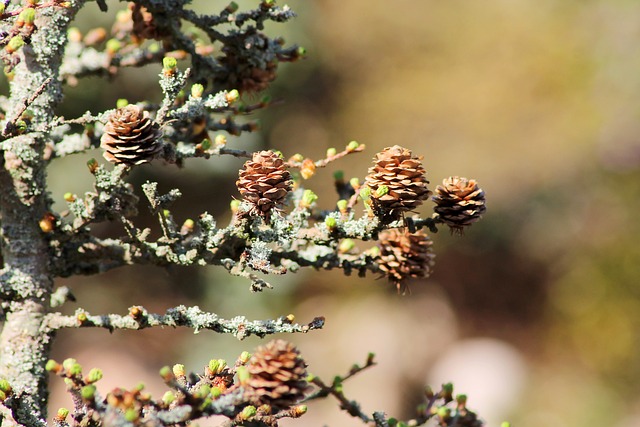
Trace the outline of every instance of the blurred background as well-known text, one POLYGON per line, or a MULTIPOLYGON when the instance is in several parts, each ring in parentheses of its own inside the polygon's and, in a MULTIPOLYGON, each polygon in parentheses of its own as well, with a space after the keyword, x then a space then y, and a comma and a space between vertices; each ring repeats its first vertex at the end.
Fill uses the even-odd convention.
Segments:
MULTIPOLYGON (((229 140, 229 147, 246 149, 277 148, 288 157, 298 152, 318 160, 330 146, 340 149, 352 139, 367 145, 367 151, 332 164, 305 184, 319 195, 319 207, 329 209, 336 203, 331 174, 340 169, 362 181, 376 151, 398 143, 423 156, 432 189, 450 174, 476 179, 487 194, 487 214, 462 237, 450 235, 445 228, 435 236, 436 266, 432 278, 411 283, 412 295, 400 296, 383 280, 342 276, 340 272, 308 271, 270 278, 276 289, 252 295, 248 282, 231 277, 219 268, 179 268, 127 267, 98 276, 59 280, 57 284, 71 286, 79 301, 65 310, 83 307, 92 314, 121 313, 138 304, 158 313, 178 304, 196 305, 227 318, 240 314, 252 319, 265 319, 293 313, 301 323, 326 315, 326 328, 308 334, 283 337, 297 343, 312 372, 329 380, 375 352, 379 364, 345 384, 345 395, 360 402, 367 413, 380 410, 399 418, 412 418, 425 385, 454 381, 455 392, 469 394, 468 406, 480 413, 491 427, 507 419, 516 427, 640 426, 640 286, 640 66, 640 2, 632 0, 448 0, 392 1, 290 0, 299 17, 288 25, 271 25, 266 32, 307 48, 307 60, 279 66, 279 77, 267 92, 284 102, 259 115, 262 132, 229 140)), ((230 336, 169 329, 138 332, 62 331, 55 347, 55 359, 74 357, 87 369, 98 366, 106 372, 98 388, 105 392, 116 386, 131 387, 142 381, 158 397, 165 389, 156 372, 162 365, 184 363, 192 371, 201 370, 211 357, 233 360, 244 350, 252 351, 262 341, 254 336, 240 343, 230 336)), ((211 211, 225 226, 241 160, 225 157, 187 161, 183 170, 159 162, 137 169, 130 178, 137 185, 155 179, 163 192, 178 186, 185 195, 172 211, 178 222, 211 211)), ((109 83, 90 78, 69 89, 60 113, 70 117, 114 107, 117 99, 160 101, 156 66, 125 71, 109 83)), ((93 181, 83 161, 100 153, 57 160, 50 170, 51 192, 63 210, 62 194, 89 191, 93 181)), ((312 404, 306 417, 285 425, 362 426, 329 400, 312 404)), ((83 32, 100 24, 109 29, 118 3, 111 2, 109 15, 89 4, 76 23, 83 32)), ((70 405, 61 380, 52 377, 52 410, 70 405)), ((220 10, 227 3, 195 1, 194 8, 220 10)), ((99 235, 121 235, 116 225, 94 227, 99 235)), ((429 217, 433 205, 426 203, 419 212, 429 217)))

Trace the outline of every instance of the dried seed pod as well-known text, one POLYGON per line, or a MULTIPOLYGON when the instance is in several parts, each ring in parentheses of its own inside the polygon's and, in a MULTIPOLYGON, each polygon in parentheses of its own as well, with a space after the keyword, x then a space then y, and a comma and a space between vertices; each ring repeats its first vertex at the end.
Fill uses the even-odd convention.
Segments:
POLYGON ((248 362, 247 367, 250 376, 245 385, 248 399, 257 406, 265 404, 270 405, 274 413, 280 410, 289 408, 302 399, 309 386, 306 380, 307 375, 306 364, 293 344, 283 340, 278 339, 271 341, 265 345, 258 348, 248 362))
POLYGON ((282 205, 287 195, 291 191, 292 185, 291 177, 286 164, 280 155, 272 151, 263 151, 254 153, 252 160, 248 160, 240 171, 236 184, 243 198, 251 207, 248 214, 256 214, 261 216, 267 221, 269 220, 272 210, 277 209, 282 205))
POLYGON ((104 128, 104 132, 101 138, 101 146, 105 151, 102 155, 109 161, 117 164, 136 165, 148 162, 159 154, 162 150, 162 144, 159 139, 162 135, 159 125, 149 118, 149 114, 140 107, 131 104, 116 110, 110 117, 104 128))
POLYGON ((428 235, 421 230, 411 233, 406 230, 390 229, 382 231, 379 236, 380 242, 379 241, 380 254, 378 262, 378 268, 387 276, 390 281, 396 285, 399 291, 405 291, 407 278, 427 278, 432 272, 435 255, 432 249, 432 242, 428 235))
POLYGON ((484 191, 478 186, 475 180, 462 177, 453 176, 443 180, 443 185, 436 188, 436 194, 432 199, 435 203, 434 211, 438 214, 440 220, 451 228, 452 233, 457 233, 462 234, 464 228, 479 220, 482 214, 486 211, 484 191))
POLYGON ((369 168, 368 174, 365 180, 365 184, 371 191, 371 205, 374 213, 382 222, 386 224, 401 218, 404 212, 410 211, 418 207, 428 198, 431 193, 427 187, 428 181, 425 177, 425 170, 422 165, 421 158, 412 156, 411 151, 396 144, 395 146, 386 148, 376 155, 373 166, 369 168))

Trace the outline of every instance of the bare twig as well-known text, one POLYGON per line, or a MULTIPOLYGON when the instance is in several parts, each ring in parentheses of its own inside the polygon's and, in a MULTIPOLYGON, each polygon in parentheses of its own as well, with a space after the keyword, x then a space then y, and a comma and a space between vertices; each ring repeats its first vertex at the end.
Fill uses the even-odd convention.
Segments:
POLYGON ((11 135, 15 132, 17 127, 16 124, 22 115, 27 109, 44 91, 47 85, 52 81, 52 77, 48 77, 31 95, 28 99, 22 102, 22 106, 18 109, 12 118, 8 120, 2 133, 3 136, 6 137, 11 135))

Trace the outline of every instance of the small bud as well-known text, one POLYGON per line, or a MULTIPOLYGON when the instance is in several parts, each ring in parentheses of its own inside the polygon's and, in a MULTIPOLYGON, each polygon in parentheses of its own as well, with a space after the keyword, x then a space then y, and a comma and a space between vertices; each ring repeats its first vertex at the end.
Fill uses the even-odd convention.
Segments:
POLYGON ((0 14, 4 14, 5 10, 6 7, 4 3, 0 3, 0 14))
POLYGON ((145 384, 141 382, 134 387, 135 392, 136 391, 141 391, 145 388, 145 384))
POLYGON ((57 373, 61 371, 62 367, 59 363, 52 359, 48 360, 45 366, 45 370, 49 372, 57 373))
POLYGON ((162 400, 164 404, 169 405, 173 402, 174 402, 176 398, 175 394, 171 391, 166 391, 162 397, 162 400))
POLYGON ((305 57, 307 52, 305 48, 301 46, 299 46, 296 51, 296 54, 300 57, 305 57))
POLYGON ((229 13, 235 13, 239 8, 238 4, 236 2, 232 1, 226 6, 224 10, 229 13))
POLYGON ((449 402, 453 400, 453 395, 452 397, 453 391, 453 384, 451 383, 446 383, 442 385, 442 396, 445 401, 445 402, 449 402))
POLYGON ((312 177, 315 173, 316 169, 316 166, 312 159, 307 158, 302 162, 302 166, 300 170, 301 175, 304 179, 308 179, 312 177))
POLYGON ((36 9, 29 7, 22 10, 18 16, 15 23, 17 27, 27 26, 31 26, 34 24, 36 13, 36 9))
POLYGON ((303 208, 309 208, 317 201, 318 197, 312 190, 308 189, 306 189, 303 193, 302 197, 300 201, 300 206, 303 208))
POLYGON ((193 232, 195 226, 195 222, 191 219, 186 219, 181 227, 180 234, 185 235, 189 234, 189 233, 193 232))
POLYGON ((253 417, 257 414, 257 410, 255 406, 246 406, 239 415, 240 420, 247 420, 253 417))
POLYGON ((511 427, 511 423, 509 422, 505 422, 507 421, 501 423, 501 427, 511 427))
POLYGON ((17 36, 12 37, 8 43, 5 47, 5 51, 10 54, 14 53, 15 52, 21 48, 25 43, 23 39, 20 35, 15 35, 17 36))
POLYGON ((61 422, 65 421, 70 412, 67 408, 61 407, 63 408, 59 408, 57 412, 55 417, 56 421, 61 422))
POLYGON ((300 163, 304 161, 305 159, 303 155, 299 153, 295 153, 289 160, 289 161, 297 163, 300 163))
POLYGON ((333 173, 333 177, 335 181, 342 182, 344 178, 344 174, 343 171, 339 170, 333 173))
POLYGON ((213 399, 214 399, 218 398, 221 394, 222 396, 222 389, 216 386, 212 387, 211 386, 210 395, 213 399))
POLYGON ((77 313, 76 318, 79 324, 81 325, 86 323, 88 319, 87 313, 83 311, 81 311, 77 313))
POLYGON ((101 369, 96 368, 92 368, 89 372, 85 378, 85 382, 89 384, 94 383, 98 381, 103 378, 103 373, 101 369))
POLYGON ((9 394, 12 392, 12 388, 8 381, 5 379, 1 379, 0 382, 0 391, 4 392, 5 394, 9 394))
POLYGON ((337 152, 336 148, 335 148, 331 147, 333 148, 328 148, 326 152, 326 157, 329 158, 334 157, 337 153, 337 152))
POLYGON ((329 230, 332 230, 336 228, 337 226, 337 220, 333 217, 329 216, 325 218, 325 224, 329 230))
POLYGON ((388 186, 384 185, 380 185, 376 190, 375 195, 377 197, 381 197, 387 194, 388 194, 389 190, 388 186))
POLYGON ((299 406, 295 406, 291 412, 291 414, 292 418, 296 418, 300 417, 306 413, 308 409, 309 408, 305 405, 297 405, 299 406))
POLYGON ((241 204, 241 201, 236 199, 233 199, 230 203, 230 208, 233 214, 237 213, 241 204))
POLYGON ((442 419, 443 420, 450 418, 451 410, 450 408, 442 406, 438 408, 437 413, 438 417, 442 419))
POLYGON ((346 149, 348 152, 352 152, 356 150, 361 145, 356 141, 352 141, 347 144, 346 149))
POLYGON ((82 41, 87 46, 93 46, 101 43, 106 40, 108 34, 106 30, 100 27, 89 30, 82 41))
POLYGON ((91 158, 91 159, 87 161, 87 166, 90 172, 90 173, 95 174, 99 166, 99 165, 96 159, 95 158, 91 158))
POLYGON ((0 390, 0 402, 4 402, 6 400, 7 396, 4 392, 0 390))
POLYGON ((174 375, 170 367, 169 366, 165 366, 160 369, 159 374, 165 383, 166 382, 170 382, 174 379, 174 375))
POLYGON ((172 369, 173 373, 176 377, 185 377, 185 366, 182 364, 175 364, 172 369))
POLYGON ((398 420, 394 418, 389 418, 387 421, 388 426, 391 427, 397 427, 398 425, 398 420))
POLYGON ((92 385, 87 385, 81 388, 81 396, 83 400, 88 401, 93 401, 95 398, 96 388, 95 386, 91 384, 92 385))
POLYGON ((367 186, 363 186, 365 187, 360 188, 359 194, 363 201, 365 201, 365 202, 369 200, 371 196, 371 189, 367 186))
POLYGON ((121 42, 116 39, 111 38, 107 41, 105 46, 106 50, 106 51, 109 55, 113 55, 117 53, 122 47, 122 46, 121 42))
POLYGON ((372 246, 368 251, 367 249, 366 254, 370 257, 374 259, 379 257, 381 252, 381 251, 380 247, 376 246, 372 246))
POLYGON ((285 318, 288 323, 288 324, 292 324, 295 320, 295 315, 290 313, 286 316, 285 317, 285 318))
POLYGON ((144 315, 144 311, 143 307, 139 306, 133 306, 129 308, 129 316, 135 319, 139 319, 144 315))
POLYGON ((263 0, 262 3, 263 6, 269 8, 274 7, 275 5, 275 0, 263 0))
POLYGON ((133 408, 130 408, 125 411, 125 417, 126 421, 131 422, 135 422, 139 417, 139 413, 137 409, 133 408))
POLYGON ((230 104, 238 100, 240 95, 238 91, 239 90, 234 89, 226 93, 225 98, 228 104, 229 103, 230 104))
POLYGON ((168 77, 172 76, 176 73, 177 69, 177 62, 176 58, 172 57, 164 57, 163 60, 163 74, 168 77))
POLYGON ((77 196, 72 193, 68 192, 63 195, 64 200, 70 203, 75 201, 77 196))
POLYGON ((242 384, 246 384, 246 383, 250 378, 250 374, 246 366, 239 366, 236 370, 236 374, 238 378, 239 383, 242 384))
POLYGON ((357 191, 360 186, 360 183, 359 178, 355 177, 353 178, 351 178, 349 182, 352 187, 357 191))
POLYGON ((201 84, 194 84, 191 88, 191 96, 195 98, 202 98, 202 97, 204 90, 204 86, 201 84))
POLYGON ((201 399, 205 399, 210 394, 211 388, 208 384, 201 384, 197 390, 195 391, 194 396, 201 399))
POLYGON ((251 353, 247 352, 248 351, 243 351, 239 357, 238 360, 239 363, 244 365, 245 364, 248 362, 251 357, 251 353))
POLYGON ((348 201, 343 199, 337 202, 337 207, 340 212, 344 214, 345 213, 347 213, 348 205, 348 201))
POLYGON ((67 373, 69 376, 76 377, 81 375, 82 373, 82 368, 80 364, 76 362, 76 363, 72 365, 68 370, 67 368, 67 373))
POLYGON ((467 400, 467 395, 463 394, 457 394, 455 398, 456 402, 460 408, 464 408, 466 404, 467 400))
POLYGON ((211 359, 209 362, 208 367, 209 370, 212 375, 218 373, 219 364, 219 360, 215 359, 211 359))
POLYGON ((344 239, 339 245, 338 247, 338 251, 342 253, 348 253, 355 249, 355 242, 351 239, 344 239))
POLYGON ((124 98, 121 98, 116 101, 116 106, 118 109, 126 107, 128 104, 129 106, 129 102, 128 100, 124 98))
POLYGON ((427 414, 427 404, 425 403, 420 403, 416 408, 416 412, 419 417, 425 417, 427 414))
POLYGON ((70 358, 68 358, 64 360, 62 364, 63 368, 67 371, 70 371, 74 365, 78 364, 77 363, 76 359, 70 358))
POLYGON ((224 146, 227 144, 227 139, 225 135, 219 134, 214 138, 214 142, 217 147, 224 146))
POLYGON ((428 385, 425 387, 424 393, 426 398, 428 399, 432 399, 434 396, 435 395, 432 388, 428 385))
POLYGON ((55 217, 52 213, 48 212, 47 212, 39 222, 40 229, 45 233, 51 233, 55 228, 56 223, 56 219, 55 217))

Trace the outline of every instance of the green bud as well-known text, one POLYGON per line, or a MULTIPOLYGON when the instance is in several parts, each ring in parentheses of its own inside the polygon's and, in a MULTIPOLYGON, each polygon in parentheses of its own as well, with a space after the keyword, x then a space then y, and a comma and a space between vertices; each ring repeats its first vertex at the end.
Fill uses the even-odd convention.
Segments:
POLYGON ((291 158, 291 160, 297 162, 301 162, 305 159, 303 155, 299 153, 295 153, 291 158))
POLYGON ((316 376, 312 374, 308 374, 306 378, 305 379, 308 383, 312 383, 316 378, 316 376))
POLYGON ((239 366, 236 370, 236 374, 238 378, 239 383, 242 384, 246 383, 249 379, 250 378, 250 374, 247 367, 245 366, 239 366))
POLYGON ((125 411, 125 417, 126 421, 130 422, 134 422, 135 421, 139 418, 139 414, 137 409, 132 408, 130 408, 125 411))
POLYGON ((22 134, 26 132, 28 127, 26 122, 23 120, 17 120, 15 124, 18 132, 20 134, 22 134))
POLYGON ((438 417, 439 417, 442 419, 447 419, 449 418, 451 413, 451 409, 443 406, 438 408, 437 413, 438 417))
POLYGON ((83 400, 87 401, 91 401, 95 399, 96 388, 95 386, 91 384, 92 385, 87 385, 81 388, 81 396, 83 400))
POLYGON ((86 312, 82 311, 75 316, 80 324, 86 323, 88 319, 87 314, 86 312))
POLYGON ((329 216, 325 218, 325 225, 328 227, 326 228, 332 229, 336 228, 337 224, 337 220, 333 217, 329 216))
POLYGON ((359 187, 360 185, 360 183, 359 178, 355 177, 353 178, 351 178, 349 182, 350 184, 354 189, 359 187))
POLYGON ((345 212, 347 209, 348 205, 348 201, 343 199, 337 202, 337 206, 340 212, 345 212))
POLYGON ((232 1, 225 7, 225 11, 229 13, 235 13, 239 8, 238 4, 236 2, 232 1))
POLYGON ((164 57, 163 60, 163 70, 168 71, 175 71, 177 67, 177 62, 176 58, 170 57, 164 57))
POLYGON ((296 51, 297 55, 301 57, 307 56, 306 55, 307 51, 306 50, 304 47, 300 46, 299 46, 296 51))
POLYGON ((387 424, 390 426, 388 427, 397 427, 398 423, 398 420, 394 418, 390 418, 387 420, 387 424))
POLYGON ((501 427, 511 427, 511 426, 510 422, 505 422, 507 421, 501 423, 501 427))
POLYGON ((103 378, 103 373, 101 369, 96 368, 92 368, 89 372, 86 377, 85 382, 90 383, 94 383, 98 381, 103 378))
POLYGON ((76 359, 72 358, 68 358, 63 361, 62 365, 65 370, 68 371, 72 369, 74 365, 78 364, 77 363, 76 359))
POLYGON ((310 207, 313 203, 317 201, 318 197, 312 190, 308 189, 304 190, 301 202, 302 202, 303 206, 308 207, 310 207))
POLYGON ((80 364, 78 363, 74 363, 68 371, 68 374, 71 376, 80 376, 82 373, 82 368, 80 364))
POLYGON ((250 359, 252 355, 248 352, 247 351, 243 351, 239 357, 238 360, 241 364, 246 364, 250 359))
POLYGON ((35 21, 36 11, 34 8, 29 7, 22 10, 22 12, 18 15, 17 22, 20 22, 25 25, 33 25, 34 21, 35 21))
POLYGON ((238 90, 234 89, 226 93, 225 97, 228 103, 232 103, 238 100, 240 96, 238 90))
POLYGON ((326 152, 326 157, 329 158, 334 156, 338 153, 337 152, 336 148, 335 148, 331 147, 333 148, 328 148, 326 152))
POLYGON ((382 185, 377 188, 375 193, 376 197, 381 197, 387 194, 388 194, 389 190, 388 186, 384 185, 382 185))
POLYGON ((351 152, 355 150, 359 147, 360 144, 356 141, 350 141, 346 147, 347 152, 348 151, 351 152))
POLYGON ((333 176, 334 180, 338 181, 342 181, 344 178, 344 172, 340 170, 335 172, 334 172, 333 176))
POLYGON ((351 239, 345 239, 338 245, 338 250, 343 253, 348 253, 352 251, 355 247, 355 242, 351 239))
POLYGON ((270 7, 268 8, 275 6, 275 0, 263 0, 262 4, 266 7, 270 7))
POLYGON ((171 403, 175 401, 176 397, 174 393, 171 391, 166 391, 163 396, 162 399, 163 403, 167 404, 165 405, 170 405, 171 403))
POLYGON ((59 408, 56 415, 56 419, 62 421, 63 421, 66 419, 70 412, 67 408, 62 407, 60 408, 59 408))
POLYGON ((0 390, 0 402, 3 402, 7 397, 6 393, 0 390))
POLYGON ((184 377, 185 375, 185 366, 182 364, 175 364, 172 369, 173 373, 176 377, 184 377))
POLYGON ((214 142, 216 146, 223 146, 227 144, 227 140, 226 136, 222 134, 218 134, 214 139, 214 142))
POLYGON ((368 186, 364 186, 360 189, 359 193, 360 197, 365 201, 369 200, 371 196, 371 190, 368 186))
POLYGON ((48 360, 45 366, 45 370, 49 372, 56 371, 58 371, 60 366, 55 360, 51 359, 49 360, 48 360))
POLYGON ((5 47, 5 49, 8 53, 12 53, 20 49, 25 43, 23 39, 20 35, 15 35, 17 36, 12 37, 8 43, 5 47))
POLYGON ((174 376, 172 371, 170 367, 169 366, 165 366, 160 369, 159 373, 162 379, 166 382, 168 382, 174 379, 174 376))
POLYGON ((466 404, 467 400, 467 395, 465 394, 457 394, 455 398, 456 402, 460 405, 463 406, 466 404))
POLYGON ((253 417, 257 414, 257 410, 256 407, 250 405, 250 406, 245 407, 240 414, 240 419, 245 420, 247 420, 253 417))
POLYGON ((376 362, 374 362, 375 357, 375 353, 371 352, 369 352, 367 356, 366 365, 371 365, 376 362))
POLYGON ((201 141, 199 145, 200 147, 203 151, 207 151, 211 149, 212 147, 212 143, 210 139, 206 138, 205 139, 201 141))
POLYGON ((446 383, 442 385, 442 391, 443 397, 447 402, 452 400, 454 398, 452 397, 453 391, 453 384, 451 383, 446 383))
POLYGON ((207 397, 210 394, 211 388, 208 384, 202 384, 196 391, 194 394, 197 397, 203 399, 207 397))
POLYGON ((111 54, 114 54, 118 52, 122 47, 122 46, 121 42, 116 39, 109 39, 106 43, 105 48, 106 46, 106 51, 111 54))
POLYGON ((215 399, 221 395, 222 395, 222 390, 218 387, 211 387, 210 394, 211 397, 215 399))
POLYGON ((241 201, 236 199, 233 199, 230 203, 230 208, 233 213, 236 213, 238 210, 241 204, 241 201))
POLYGON ((95 158, 91 158, 91 159, 87 161, 87 166, 92 174, 95 174, 99 166, 99 165, 96 159, 95 158))
POLYGON ((137 384, 134 388, 134 390, 139 391, 140 391, 144 390, 145 386, 145 384, 141 382, 137 384))
POLYGON ((213 374, 217 373, 219 365, 219 361, 216 359, 211 359, 209 362, 208 367, 212 374, 213 374))
POLYGON ((308 410, 308 409, 307 405, 298 405, 293 408, 292 414, 291 414, 293 418, 296 418, 301 416, 305 414, 308 410))
POLYGON ((120 109, 121 108, 125 107, 130 104, 128 100, 124 98, 121 98, 116 101, 116 108, 120 109))
POLYGON ((6 393, 7 394, 11 393, 12 389, 11 385, 9 383, 6 379, 1 379, 0 382, 0 391, 2 391, 6 393))
POLYGON ((191 96, 195 98, 201 98, 203 94, 204 90, 204 86, 201 84, 194 84, 191 88, 191 96))
POLYGON ((63 195, 64 200, 68 202, 72 202, 76 200, 76 196, 72 193, 70 192, 68 192, 63 195))
POLYGON ((4 14, 5 10, 5 6, 6 7, 4 3, 0 3, 0 14, 4 14))

